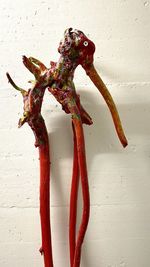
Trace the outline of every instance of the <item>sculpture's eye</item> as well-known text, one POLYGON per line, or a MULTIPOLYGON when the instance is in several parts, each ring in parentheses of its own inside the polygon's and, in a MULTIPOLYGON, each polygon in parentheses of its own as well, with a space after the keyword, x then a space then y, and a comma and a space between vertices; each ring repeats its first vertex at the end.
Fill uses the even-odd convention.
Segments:
POLYGON ((85 45, 83 46, 88 46, 88 42, 86 41, 85 40, 83 44, 85 45))

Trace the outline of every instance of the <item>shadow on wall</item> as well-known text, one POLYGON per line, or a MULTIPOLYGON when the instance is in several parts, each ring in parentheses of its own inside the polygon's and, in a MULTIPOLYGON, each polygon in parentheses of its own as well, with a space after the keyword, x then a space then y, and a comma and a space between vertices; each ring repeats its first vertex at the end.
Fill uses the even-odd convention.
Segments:
MULTIPOLYGON (((111 153, 115 154, 126 153, 119 142, 112 121, 111 117, 106 106, 107 105, 95 105, 94 100, 93 94, 89 92, 84 95, 84 91, 80 92, 81 98, 81 102, 83 97, 83 105, 87 111, 93 119, 93 125, 89 126, 84 126, 85 135, 86 139, 86 145, 88 153, 87 157, 88 159, 88 171, 90 170, 93 162, 95 158, 98 154, 106 154, 111 153), (84 103, 88 103, 87 105, 84 103)), ((59 169, 59 158, 68 159, 72 159, 73 155, 73 146, 72 135, 71 122, 70 115, 65 115, 62 110, 62 116, 56 118, 54 127, 55 131, 54 131, 49 134, 51 147, 52 161, 54 160, 54 163, 52 167, 52 176, 57 178, 55 182, 55 188, 51 188, 55 194, 58 194, 64 204, 66 197, 63 192, 62 188, 64 184, 62 180, 62 176, 59 169), (53 159, 53 151, 56 156, 57 153, 57 159, 54 157, 53 159)), ((135 103, 134 105, 117 105, 122 122, 125 129, 126 135, 129 142, 129 150, 131 153, 131 159, 132 157, 132 151, 130 151, 130 141, 135 144, 134 137, 140 137, 142 141, 145 140, 145 136, 150 136, 150 126, 149 122, 150 106, 147 104, 140 105, 135 103)), ((84 251, 82 260, 83 262, 83 266, 90 267, 93 261, 86 250, 90 249, 88 244, 88 248, 84 251)), ((62 222, 60 231, 60 238, 64 237, 64 232, 66 231, 66 227, 62 222)), ((137 192, 133 191, 136 200, 136 194, 142 199, 143 192, 137 192)), ((58 218, 63 222, 67 220, 62 213, 62 218, 58 218)), ((147 156, 147 165, 150 166, 150 160, 147 156)), ((68 243, 68 237, 66 232, 66 238, 65 242, 68 243)), ((79 196, 80 204, 82 201, 81 196, 79 196)), ((72 165, 66 167, 72 169, 72 165)), ((68 202, 69 200, 69 196, 70 192, 68 192, 68 202)), ((51 127, 49 123, 48 128, 49 130, 51 127)), ((136 161, 134 161, 135 167, 136 170, 136 161)), ((139 212, 139 218, 141 217, 140 210, 139 212)), ((100 264, 100 257, 99 255, 99 266, 100 264)), ((150 155, 150 147, 148 152, 150 155)), ((124 175, 128 175, 128 173, 124 173, 124 175)), ((81 214, 81 209, 78 213, 81 214)), ((106 156, 106 162, 107 160, 107 154, 106 156)), ((86 247, 86 241, 85 243, 85 249, 86 247)), ((132 179, 132 177, 128 177, 132 179)))
MULTIPOLYGON (((88 157, 91 163, 94 158, 97 154, 106 153, 116 153, 121 151, 122 147, 120 142, 116 133, 112 119, 109 111, 106 105, 95 105, 93 94, 86 91, 85 95, 82 90, 80 93, 81 97, 81 101, 84 107, 93 119, 93 125, 90 126, 84 125, 84 131, 86 140, 86 147, 90 149, 90 154, 88 157), (87 105, 82 102, 88 103, 87 105)), ((121 105, 117 105, 117 106, 125 133, 130 145, 130 139, 132 139, 132 136, 144 136, 143 138, 150 135, 150 126, 149 122, 150 106, 148 103, 142 105, 134 103, 135 104, 121 105)), ((66 114, 62 110, 62 116, 59 116, 59 118, 56 118, 54 128, 57 130, 49 133, 51 146, 57 153, 61 152, 61 157, 66 158, 72 158, 72 136, 71 121, 70 114, 66 114)), ((49 123, 48 128, 50 132, 51 126, 49 123)))

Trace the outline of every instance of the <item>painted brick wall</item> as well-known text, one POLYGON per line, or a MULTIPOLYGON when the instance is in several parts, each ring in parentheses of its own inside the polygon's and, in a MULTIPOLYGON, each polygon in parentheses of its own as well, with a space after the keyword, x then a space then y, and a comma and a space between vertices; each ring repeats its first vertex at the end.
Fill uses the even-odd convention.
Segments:
MULTIPOLYGON (((0 7, 0 267, 43 267, 43 261, 38 251, 40 243, 39 201, 38 188, 39 184, 38 163, 38 154, 34 146, 34 137, 27 125, 18 131, 17 126, 18 120, 22 113, 22 97, 8 85, 5 74, 8 70, 16 82, 25 88, 28 86, 27 81, 33 77, 22 65, 21 58, 23 54, 39 58, 48 66, 50 60, 58 60, 57 47, 65 29, 69 27, 80 29, 86 33, 96 44, 95 65, 111 92, 118 107, 129 143, 128 148, 124 150, 118 141, 109 112, 101 96, 80 67, 76 72, 75 79, 77 91, 81 94, 82 102, 93 118, 94 125, 90 127, 84 126, 85 132, 91 200, 91 217, 83 248, 82 267, 150 267, 150 125, 149 121, 150 113, 150 1, 140 0, 84 0, 78 1, 72 0, 31 0, 0 0, 0 7)), ((44 100, 43 113, 48 129, 51 148, 51 215, 54 261, 55 267, 69 267, 68 232, 68 210, 72 160, 72 138, 70 116, 65 114, 52 96, 47 93, 44 100)), ((82 206, 80 197, 79 205, 82 206)))

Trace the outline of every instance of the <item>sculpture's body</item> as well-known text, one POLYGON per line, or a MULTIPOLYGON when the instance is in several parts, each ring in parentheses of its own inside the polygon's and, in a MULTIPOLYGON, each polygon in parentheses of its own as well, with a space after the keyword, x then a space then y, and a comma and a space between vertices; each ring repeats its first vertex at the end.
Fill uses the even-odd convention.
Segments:
POLYGON ((35 78, 32 88, 28 90, 28 92, 16 86, 8 74, 6 74, 11 84, 22 93, 24 100, 24 113, 19 122, 19 127, 28 122, 35 135, 36 141, 35 145, 39 147, 40 159, 40 174, 41 179, 40 188, 40 204, 42 235, 42 247, 40 251, 44 254, 45 267, 52 267, 53 265, 51 243, 49 205, 49 149, 47 131, 41 113, 41 107, 44 93, 46 88, 50 91, 62 106, 63 110, 67 113, 71 113, 72 119, 74 138, 74 159, 70 205, 70 223, 69 227, 70 245, 70 267, 80 267, 81 248, 88 222, 90 207, 88 183, 85 150, 84 137, 82 124, 92 124, 91 118, 81 105, 79 97, 76 93, 74 84, 73 82, 74 72, 79 63, 84 68, 86 72, 103 96, 111 112, 118 135, 124 147, 128 144, 123 132, 121 124, 117 110, 111 96, 106 87, 98 75, 93 65, 93 56, 95 49, 94 43, 87 38, 81 31, 75 30, 74 31, 70 28, 65 31, 64 38, 60 43, 58 50, 61 55, 58 63, 52 62, 50 64, 50 68, 46 68, 45 65, 38 60, 32 57, 28 58, 24 56, 23 61, 24 65, 34 74, 35 78), (76 237, 76 214, 79 173, 81 177, 81 181, 83 198, 83 211, 82 220, 77 238, 76 237))

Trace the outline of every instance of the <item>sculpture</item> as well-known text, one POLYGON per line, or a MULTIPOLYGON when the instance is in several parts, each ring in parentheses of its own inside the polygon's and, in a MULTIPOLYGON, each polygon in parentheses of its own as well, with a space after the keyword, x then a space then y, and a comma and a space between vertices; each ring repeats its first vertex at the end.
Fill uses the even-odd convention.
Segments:
POLYGON ((83 32, 70 28, 65 31, 63 40, 60 42, 58 50, 60 57, 58 62, 50 62, 50 67, 48 68, 40 61, 32 57, 23 56, 23 62, 26 67, 35 77, 35 81, 32 81, 32 87, 27 91, 17 86, 13 81, 9 74, 7 72, 7 78, 14 88, 18 90, 22 93, 24 104, 24 111, 23 116, 19 121, 19 127, 21 127, 26 121, 33 131, 35 136, 35 146, 39 148, 40 164, 40 212, 41 220, 42 246, 40 251, 44 256, 45 267, 53 267, 50 223, 49 188, 50 164, 49 145, 47 132, 44 120, 41 114, 41 108, 45 90, 48 89, 62 106, 62 108, 66 113, 70 113, 72 118, 72 124, 74 139, 74 157, 72 181, 72 185, 70 199, 70 214, 69 229, 70 251, 70 267, 80 267, 81 249, 88 223, 90 210, 90 203, 87 171, 85 150, 84 135, 82 124, 84 123, 90 125, 92 124, 92 120, 81 104, 79 96, 75 90, 75 86, 73 82, 74 72, 76 68, 79 64, 83 67, 87 74, 98 89, 105 100, 111 113, 118 136, 121 142, 124 147, 128 144, 122 128, 120 119, 114 102, 108 90, 95 69, 93 63, 93 57, 95 50, 95 46, 93 42, 87 38, 83 32), (83 208, 82 219, 78 234, 76 238, 76 225, 77 203, 79 176, 81 176, 81 181, 83 200, 83 208))

